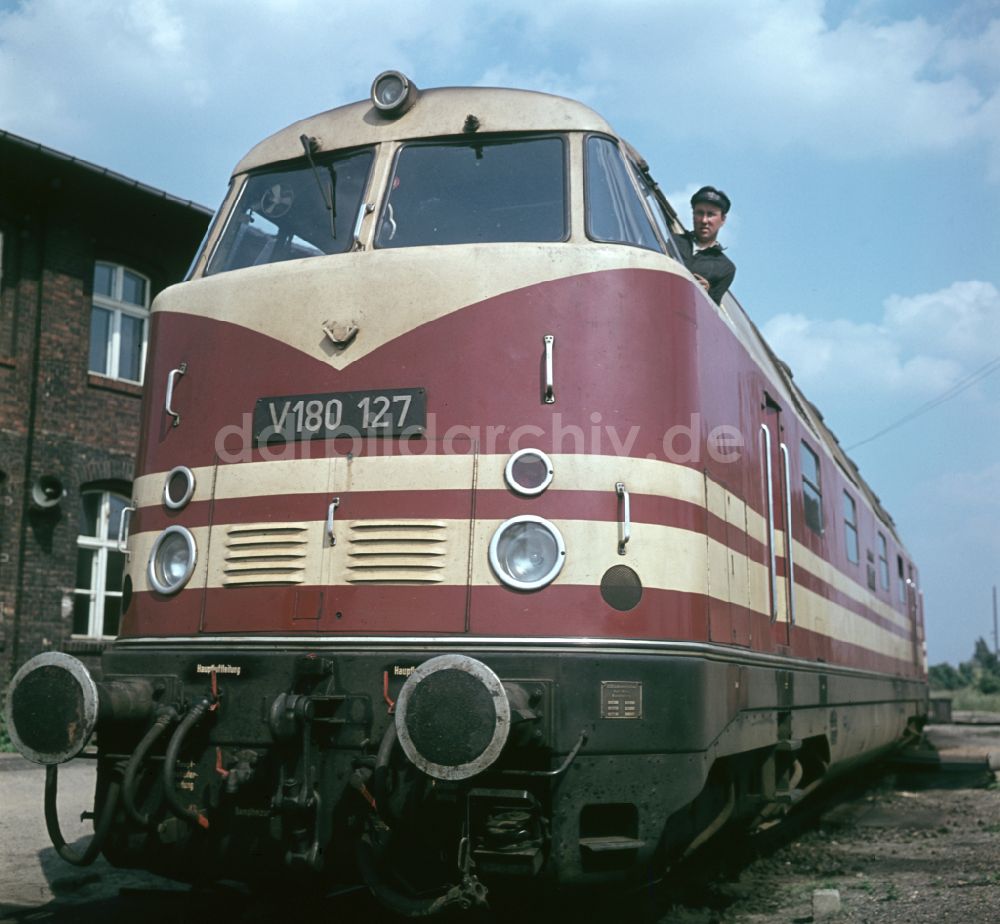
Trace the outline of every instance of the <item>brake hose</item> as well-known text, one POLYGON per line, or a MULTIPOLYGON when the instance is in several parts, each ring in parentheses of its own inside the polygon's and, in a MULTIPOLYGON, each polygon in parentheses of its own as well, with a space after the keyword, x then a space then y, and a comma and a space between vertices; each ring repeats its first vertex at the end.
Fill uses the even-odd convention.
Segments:
POLYGON ((131 756, 125 768, 121 794, 123 805, 129 817, 143 827, 148 827, 150 823, 149 815, 139 812, 135 804, 136 776, 147 754, 155 742, 170 724, 178 718, 177 712, 171 705, 159 711, 154 723, 147 732, 131 756))
POLYGON ((81 853, 68 846, 61 833, 57 808, 58 778, 58 765, 48 765, 46 769, 46 777, 44 795, 44 811, 47 830, 51 841, 59 856, 68 863, 78 866, 89 866, 100 853, 111 827, 117 806, 121 785, 117 778, 113 777, 107 788, 104 806, 95 824, 95 831, 85 850, 81 853))
POLYGON ((207 829, 209 825, 207 818, 199 812, 191 809, 181 803, 176 789, 175 772, 178 755, 188 733, 211 707, 211 700, 206 697, 199 701, 184 717, 173 734, 167 747, 163 767, 163 785, 165 797, 172 811, 180 818, 194 825, 207 829))

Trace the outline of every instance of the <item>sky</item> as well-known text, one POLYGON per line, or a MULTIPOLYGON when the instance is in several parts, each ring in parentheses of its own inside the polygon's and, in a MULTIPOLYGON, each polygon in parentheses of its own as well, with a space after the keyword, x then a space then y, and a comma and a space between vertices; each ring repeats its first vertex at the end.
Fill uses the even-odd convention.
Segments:
POLYGON ((992 585, 1000 583, 1000 107, 1000 0, 469 0, 409 0, 400 4, 306 0, 0 0, 0 128, 214 209, 238 160, 260 139, 304 116, 367 97, 373 77, 383 69, 401 69, 419 86, 516 86, 571 96, 595 108, 645 156, 656 179, 683 217, 691 193, 706 182, 726 190, 734 206, 720 237, 738 268, 734 291, 889 509, 922 574, 930 662, 969 660, 978 636, 993 644, 992 585))

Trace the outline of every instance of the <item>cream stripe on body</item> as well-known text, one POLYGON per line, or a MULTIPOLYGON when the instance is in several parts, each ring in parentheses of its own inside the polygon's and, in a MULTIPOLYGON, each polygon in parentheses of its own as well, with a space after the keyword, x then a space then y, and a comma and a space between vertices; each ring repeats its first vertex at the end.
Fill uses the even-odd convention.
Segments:
MULTIPOLYGON (((627 557, 617 556, 618 523, 605 521, 555 520, 569 551, 557 584, 596 586, 609 566, 625 563, 636 569, 646 587, 707 595, 769 615, 769 586, 767 567, 702 533, 668 526, 633 521, 627 557), (719 587, 708 575, 736 573, 735 588, 726 580, 719 587)), ((336 520, 337 546, 329 547, 322 519, 300 523, 216 524, 210 531, 205 526, 194 530, 199 549, 199 566, 190 584, 212 587, 240 586, 254 570, 253 559, 235 563, 227 555, 234 529, 242 530, 241 544, 252 544, 255 533, 283 527, 306 538, 291 556, 281 583, 351 585, 371 580, 455 585, 469 582, 469 520, 437 520, 448 554, 422 560, 403 555, 395 572, 368 567, 378 556, 364 557, 365 536, 358 540, 359 529, 376 529, 391 543, 394 533, 425 522, 401 518, 392 521, 336 520)), ((218 498, 239 498, 281 493, 292 483, 302 492, 345 491, 472 490, 472 456, 359 457, 219 466, 215 487, 218 498)), ((551 457, 557 474, 550 491, 559 491, 559 480, 575 485, 573 490, 613 491, 616 481, 624 481, 633 494, 674 498, 707 508, 741 530, 746 517, 750 536, 764 542, 766 522, 732 493, 709 481, 695 469, 667 462, 623 457, 569 455, 551 457)), ((796 624, 826 636, 852 639, 878 653, 908 659, 911 642, 797 584, 796 589, 796 624)), ((796 542, 796 567, 807 570, 906 628, 906 619, 796 542)), ((499 584, 488 563, 488 544, 501 519, 474 522, 471 583, 479 587, 499 584)), ((144 568, 156 533, 145 532, 132 538, 134 565, 129 568, 137 588, 148 588, 144 568)), ((501 487, 506 456, 481 456, 478 460, 478 488, 501 487)), ((135 492, 141 507, 159 503, 164 474, 139 478, 135 492)), ((196 470, 196 499, 210 492, 213 470, 207 467, 196 470)), ((786 581, 778 580, 778 613, 787 613, 786 581)), ((633 503, 634 518, 642 509, 633 503)))
MULTIPOLYGON (((298 493, 396 491, 471 490, 470 455, 437 455, 429 456, 314 459, 222 465, 215 476, 215 498, 222 500, 286 494, 292 484, 298 493)), ((666 461, 617 456, 564 454, 551 456, 556 473, 549 491, 559 491, 561 484, 572 485, 571 491, 614 491, 616 482, 623 481, 633 495, 663 496, 703 507, 765 546, 767 542, 767 520, 735 495, 709 479, 695 469, 666 461)), ((901 628, 909 629, 909 620, 862 585, 795 540, 793 547, 795 569, 802 569, 901 628)), ((481 455, 476 458, 478 489, 503 489, 503 472, 508 455, 481 455)), ((137 478, 134 497, 139 508, 161 504, 165 472, 137 478)), ((195 468, 196 488, 192 500, 207 500, 211 495, 213 467, 195 468)), ((776 526, 776 555, 785 555, 785 533, 776 526)), ((633 517, 641 518, 641 508, 634 506, 633 517)))
MULTIPOLYGON (((677 528, 635 522, 627 556, 617 556, 618 527, 613 523, 578 520, 555 520, 567 546, 567 559, 555 585, 598 586, 604 572, 614 564, 626 563, 643 576, 644 587, 696 594, 710 593, 706 581, 709 559, 723 564, 732 551, 705 535, 677 528)), ((801 586, 796 587, 797 625, 825 636, 844 639, 886 656, 908 660, 912 643, 801 586)), ((336 546, 327 544, 323 520, 292 525, 302 528, 308 537, 303 556, 286 583, 341 586, 363 583, 356 570, 358 564, 350 541, 351 531, 364 521, 342 521, 335 524, 336 546)), ((239 586, 241 581, 227 569, 225 557, 228 525, 218 526, 192 529, 199 552, 198 564, 188 586, 216 588, 239 586)), ((467 580, 469 523, 464 520, 440 520, 451 546, 440 573, 428 583, 465 584, 467 580)), ((473 538, 471 583, 475 586, 496 586, 500 583, 488 565, 488 544, 502 520, 476 520, 473 538)), ((145 569, 156 533, 142 533, 132 539, 133 558, 130 568, 136 587, 149 590, 145 569)), ((746 561, 750 579, 750 607, 758 613, 768 614, 767 568, 757 562, 746 561)), ((712 592, 714 598, 745 605, 747 601, 712 592)), ((785 583, 779 582, 779 608, 784 609, 785 583)), ((247 524, 241 528, 252 532, 255 524, 247 524)), ((276 524, 258 524, 262 529, 276 524)))
MULTIPOLYGON (((470 455, 442 455, 438 456, 395 456, 296 460, 219 465, 217 475, 209 465, 194 469, 196 487, 192 500, 208 500, 215 476, 215 498, 225 500, 285 494, 293 484, 297 493, 320 493, 332 491, 418 491, 471 490, 470 455)), ((573 454, 551 456, 556 473, 549 491, 560 491, 560 482, 572 485, 571 491, 614 491, 615 482, 623 481, 630 492, 674 499, 706 507, 706 482, 702 473, 686 466, 654 459, 573 454)), ((909 628, 909 620, 859 583, 797 541, 793 545, 795 567, 803 569, 900 628, 909 628)), ((742 517, 746 517, 746 533, 760 544, 767 545, 767 521, 735 495, 713 481, 708 481, 707 506, 711 513, 743 530, 742 517)), ((507 455, 483 455, 476 457, 478 489, 502 488, 507 455)), ((161 503, 166 472, 140 476, 135 483, 135 500, 140 509, 161 503)), ((775 527, 776 555, 785 555, 784 531, 775 527)), ((633 508, 633 516, 640 516, 640 508, 633 508)))

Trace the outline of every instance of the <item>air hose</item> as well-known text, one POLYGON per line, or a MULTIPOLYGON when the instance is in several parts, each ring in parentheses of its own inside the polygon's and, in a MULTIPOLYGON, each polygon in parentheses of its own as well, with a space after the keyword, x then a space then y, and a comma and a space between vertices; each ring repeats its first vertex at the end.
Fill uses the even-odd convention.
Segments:
POLYGON ((51 841, 59 856, 68 863, 78 866, 89 866, 100 853, 111 827, 116 811, 121 785, 117 778, 113 777, 107 788, 106 796, 103 808, 95 824, 95 832, 85 850, 81 853, 68 846, 61 833, 57 808, 58 780, 58 765, 49 765, 46 769, 46 776, 44 796, 44 811, 47 830, 51 841))
POLYGON ((189 710, 174 732, 167 747, 163 765, 163 787, 167 803, 176 816, 192 824, 207 830, 209 824, 207 818, 199 812, 191 809, 182 803, 176 789, 175 772, 178 755, 190 730, 197 724, 211 707, 211 700, 205 697, 189 710))
POLYGON ((154 722, 131 756, 125 768, 121 794, 123 805, 129 817, 143 827, 147 827, 151 824, 149 816, 140 812, 136 807, 135 802, 136 776, 150 749, 170 724, 177 719, 178 713, 171 705, 159 711, 154 722))
POLYGON ((389 794, 388 779, 389 765, 394 747, 397 741, 397 735, 395 722, 390 720, 379 746, 372 781, 373 794, 375 801, 376 810, 383 819, 387 822, 391 820, 389 816, 389 794))

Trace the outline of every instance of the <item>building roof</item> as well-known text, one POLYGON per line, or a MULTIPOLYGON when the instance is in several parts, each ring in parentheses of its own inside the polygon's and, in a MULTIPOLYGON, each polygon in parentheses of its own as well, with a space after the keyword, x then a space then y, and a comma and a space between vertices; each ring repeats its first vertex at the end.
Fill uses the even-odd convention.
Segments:
POLYGON ((98 176, 103 176, 110 180, 135 189, 141 192, 196 211, 208 217, 214 214, 213 210, 190 200, 186 200, 111 170, 45 146, 7 131, 0 130, 0 143, 6 142, 30 151, 34 151, 48 157, 74 166, 98 176))

